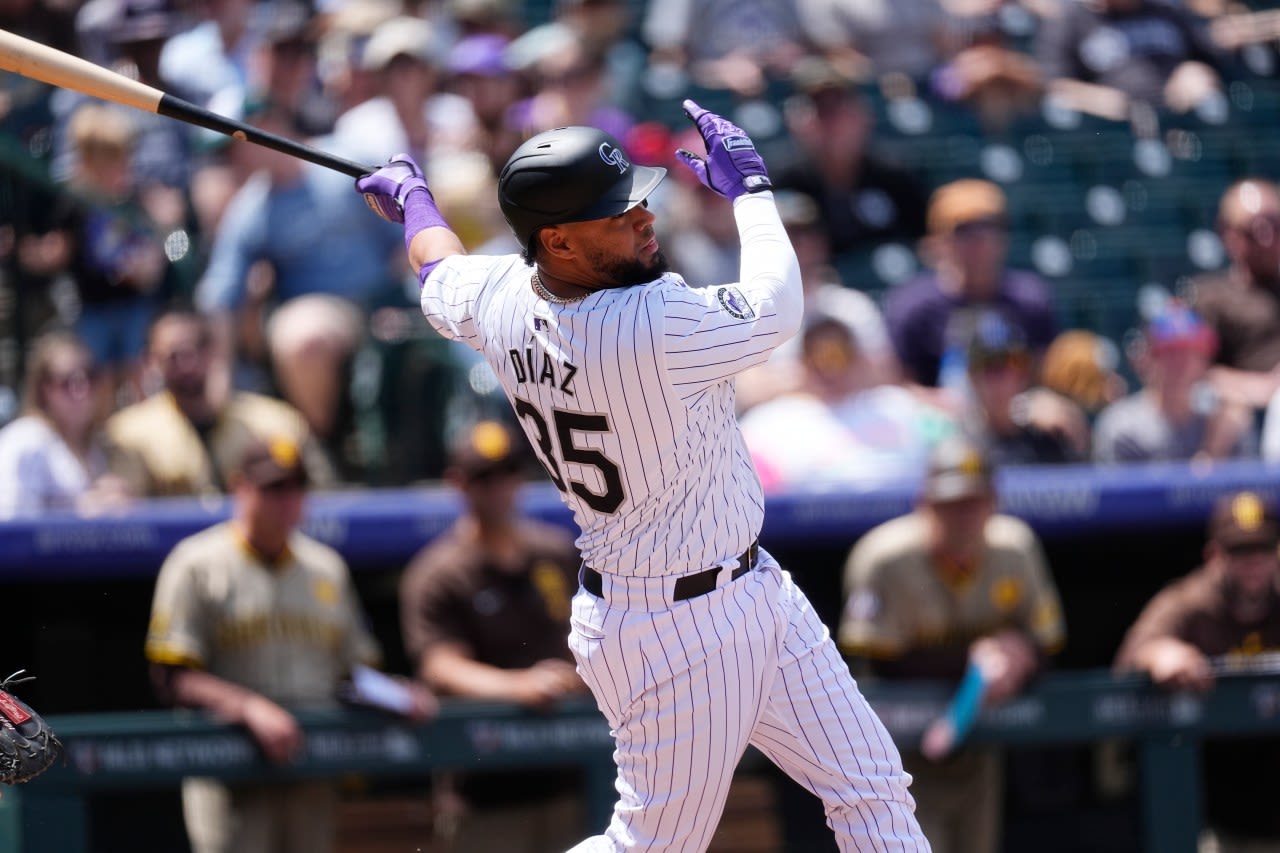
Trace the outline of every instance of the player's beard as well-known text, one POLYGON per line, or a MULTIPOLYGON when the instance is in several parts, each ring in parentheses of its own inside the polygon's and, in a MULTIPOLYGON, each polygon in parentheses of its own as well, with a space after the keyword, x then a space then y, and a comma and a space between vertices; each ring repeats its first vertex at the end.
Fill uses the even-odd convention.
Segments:
POLYGON ((668 260, 661 251, 656 252, 648 262, 636 257, 624 258, 593 250, 586 258, 601 277, 604 289, 626 287, 648 283, 669 270, 668 260))

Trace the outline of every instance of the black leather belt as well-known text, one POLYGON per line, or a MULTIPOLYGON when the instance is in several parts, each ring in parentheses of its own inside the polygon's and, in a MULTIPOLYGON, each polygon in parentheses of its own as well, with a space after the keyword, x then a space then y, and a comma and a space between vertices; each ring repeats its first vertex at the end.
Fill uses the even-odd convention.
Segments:
MULTIPOLYGON (((717 576, 722 569, 714 568, 677 578, 673 588, 672 601, 683 601, 709 593, 715 589, 717 576)), ((731 573, 731 580, 737 580, 753 568, 758 557, 759 546, 756 540, 738 557, 738 565, 731 573)), ((603 579, 600 573, 588 566, 583 566, 581 582, 584 589, 597 597, 603 597, 603 579)))

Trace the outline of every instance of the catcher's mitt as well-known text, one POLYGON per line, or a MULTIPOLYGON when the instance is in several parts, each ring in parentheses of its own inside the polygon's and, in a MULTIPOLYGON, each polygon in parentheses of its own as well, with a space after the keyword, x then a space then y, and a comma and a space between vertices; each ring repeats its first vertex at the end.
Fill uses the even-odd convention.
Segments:
POLYGON ((32 677, 18 678, 26 670, 19 670, 0 682, 0 783, 10 784, 27 781, 46 771, 63 752, 63 746, 40 715, 7 690, 14 684, 30 681, 32 677))

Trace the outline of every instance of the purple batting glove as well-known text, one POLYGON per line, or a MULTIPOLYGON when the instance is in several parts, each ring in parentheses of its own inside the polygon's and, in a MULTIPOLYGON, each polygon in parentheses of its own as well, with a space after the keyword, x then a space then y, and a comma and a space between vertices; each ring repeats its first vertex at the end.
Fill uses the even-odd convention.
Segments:
POLYGON ((743 130, 731 122, 698 106, 694 101, 686 99, 682 104, 686 116, 695 123, 707 149, 706 159, 684 149, 677 150, 676 155, 698 178, 704 185, 732 201, 744 194, 771 189, 772 185, 762 159, 751 140, 743 130))
POLYGON ((419 187, 428 189, 422 170, 409 154, 401 153, 391 157, 387 164, 373 172, 361 176, 355 181, 356 190, 362 193, 370 209, 386 220, 397 223, 404 223, 404 203, 410 191, 419 187))

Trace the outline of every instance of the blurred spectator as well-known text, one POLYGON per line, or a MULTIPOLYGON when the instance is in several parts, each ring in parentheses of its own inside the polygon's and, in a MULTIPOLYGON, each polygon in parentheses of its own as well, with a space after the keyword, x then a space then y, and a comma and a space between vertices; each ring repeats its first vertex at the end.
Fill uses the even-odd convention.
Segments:
POLYGON ((342 113, 334 124, 333 143, 341 153, 361 163, 384 163, 395 153, 410 153, 425 169, 435 153, 470 149, 479 142, 479 127, 469 102, 459 95, 440 90, 444 50, 439 32, 423 18, 401 15, 379 24, 360 52, 357 60, 363 70, 373 75, 376 94, 342 113))
POLYGON ((604 88, 610 103, 632 115, 640 108, 641 84, 648 60, 647 50, 635 35, 634 5, 626 0, 554 0, 554 20, 568 27, 578 35, 587 53, 602 56, 604 66, 604 88))
POLYGON ((323 5, 318 48, 318 72, 324 92, 340 114, 379 94, 380 85, 375 72, 364 70, 361 61, 361 55, 366 44, 380 25, 402 14, 403 6, 400 0, 355 0, 355 2, 341 2, 334 6, 323 5))
MULTIPOLYGON (((567 645, 571 596, 577 588, 578 554, 567 531, 522 517, 516 499, 527 472, 522 464, 524 440, 496 421, 480 421, 452 448, 445 478, 462 499, 462 513, 452 526, 416 555, 400 580, 401 631, 418 676, 439 695, 508 702, 547 711, 569 696, 587 695, 567 645)), ((584 820, 581 774, 576 771, 534 770, 450 775, 435 793, 442 796, 435 816, 443 850, 550 853, 573 846, 584 820)))
POLYGON ((713 88, 726 88, 741 95, 759 95, 764 89, 770 76, 783 76, 798 58, 811 48, 795 0, 653 0, 646 4, 641 25, 642 38, 651 48, 650 63, 654 70, 670 69, 692 77, 696 84, 713 88))
POLYGON ((966 369, 964 362, 976 313, 987 308, 999 309, 1020 329, 1034 358, 1033 375, 1038 375, 1040 356, 1057 333, 1054 298, 1049 285, 1031 272, 1007 269, 1008 227, 1005 196, 998 186, 984 180, 966 179, 946 184, 935 191, 928 205, 928 233, 921 250, 933 270, 896 286, 885 295, 885 319, 897 354, 908 379, 925 387, 963 388, 966 369))
POLYGON ((261 82, 254 64, 263 43, 266 5, 259 6, 252 0, 205 0, 193 8, 201 18, 191 27, 170 37, 165 43, 160 58, 160 74, 175 94, 218 113, 235 116, 249 94, 259 88, 261 82))
POLYGON ((455 28, 459 38, 482 33, 491 33, 513 38, 522 31, 521 16, 522 10, 517 0, 446 0, 440 5, 442 13, 441 18, 455 28))
POLYGON ((881 158, 872 149, 875 126, 872 110, 851 79, 823 60, 810 57, 797 63, 791 77, 798 94, 787 100, 784 112, 789 133, 796 143, 795 157, 776 172, 775 186, 802 191, 818 201, 832 254, 838 256, 869 249, 890 240, 912 243, 924 234, 927 190, 913 175, 881 158))
MULTIPOLYGON (((82 7, 77 17, 83 55, 143 84, 165 90, 173 87, 160 76, 159 65, 162 47, 180 24, 169 0, 91 0, 82 7)), ((150 216, 159 224, 174 228, 185 219, 185 195, 194 167, 191 126, 168 117, 121 106, 137 129, 131 166, 150 216)), ((70 174, 75 160, 66 124, 88 97, 69 90, 57 90, 54 106, 61 122, 55 129, 55 160, 51 171, 60 179, 70 174)))
MULTIPOLYGON (((1162 588, 1145 607, 1125 637, 1114 664, 1118 671, 1141 671, 1162 687, 1203 693, 1212 690, 1217 675, 1248 671, 1258 655, 1274 656, 1280 649, 1280 561, 1277 557, 1280 528, 1273 506, 1258 494, 1246 491, 1220 497, 1211 514, 1202 567, 1162 588)), ((1202 744, 1200 757, 1204 830, 1199 841, 1199 853, 1255 853, 1280 850, 1280 818, 1268 785, 1258 783, 1280 762, 1280 740, 1269 738, 1209 739, 1202 744)))
POLYGON ((309 482, 314 486, 330 485, 334 479, 331 466, 297 411, 278 400, 241 391, 223 399, 212 394, 209 379, 213 337, 207 317, 172 309, 157 318, 148 336, 147 365, 162 381, 162 391, 113 415, 106 423, 110 468, 124 478, 134 494, 150 497, 218 494, 226 491, 228 471, 232 471, 245 438, 253 434, 285 435, 300 446, 309 482))
POLYGON ((1225 396, 1255 407, 1264 407, 1280 387, 1280 190, 1273 182, 1256 177, 1234 182, 1220 198, 1217 225, 1230 264, 1225 270, 1199 275, 1191 281, 1191 305, 1217 333, 1219 346, 1211 376, 1214 384, 1225 396))
POLYGON ((1211 98, 1222 98, 1219 57, 1202 23, 1180 5, 1150 0, 1091 0, 1061 3, 1061 13, 1045 18, 1037 31, 1034 52, 1051 92, 1079 110, 1118 120, 1130 117, 1133 101, 1186 113, 1211 98))
POLYGON ((1122 397, 1127 389, 1127 382, 1118 372, 1120 351, 1112 341, 1094 332, 1083 329, 1069 329, 1056 336, 1043 357, 1041 379, 1044 386, 1072 401, 1081 408, 1090 422, 1107 405, 1122 397))
POLYGON ((437 157, 427 169, 427 179, 437 204, 468 251, 477 254, 494 254, 520 249, 503 215, 497 201, 497 178, 487 157, 479 152, 462 152, 437 157))
POLYGON ((997 466, 1064 463, 1080 461, 1088 457, 1089 427, 1083 413, 1071 400, 1034 384, 1032 354, 1020 329, 998 312, 990 311, 979 316, 967 351, 967 368, 971 395, 963 417, 967 431, 982 439, 993 464, 997 466))
POLYGON ((966 19, 967 38, 946 61, 934 69, 930 79, 933 92, 942 99, 964 104, 977 116, 984 130, 993 135, 1005 131, 1016 119, 1037 113, 1044 90, 1044 81, 1036 61, 1013 43, 1000 23, 996 11, 966 19))
MULTIPOLYGON (((840 645, 869 676, 888 679, 943 679, 956 684, 970 667, 981 673, 985 683, 984 706, 998 706, 1013 697, 1064 643, 1065 631, 1058 594, 1035 533, 1020 519, 995 513, 997 497, 989 464, 977 443, 958 435, 936 445, 917 509, 870 530, 852 549, 845 568, 846 604, 839 628, 840 645)), ((904 747, 902 757, 910 775, 921 827, 938 853, 996 853, 1002 846, 1003 757, 994 747, 963 746, 941 758, 928 758, 920 751, 904 747)))
MULTIPOLYGON (((288 764, 304 754, 305 740, 294 710, 335 705, 340 687, 356 666, 376 666, 382 653, 367 626, 347 565, 336 551, 300 532, 307 482, 299 448, 287 437, 263 434, 247 442, 229 482, 233 498, 232 518, 180 541, 169 554, 157 578, 145 648, 157 694, 165 703, 208 711, 221 722, 245 725, 270 763, 288 764)), ((182 784, 183 811, 193 853, 324 853, 335 849, 337 792, 332 780, 225 782, 210 778, 186 778, 182 784)), ((425 719, 435 711, 435 699, 423 686, 401 678, 412 700, 412 718, 425 719)))
POLYGON ((528 75, 534 93, 518 102, 508 111, 507 124, 520 141, 537 133, 557 127, 573 125, 586 125, 600 128, 620 139, 625 139, 635 122, 634 118, 616 105, 608 87, 609 81, 604 54, 588 47, 582 35, 568 25, 553 22, 533 29, 513 41, 507 51, 508 60, 515 68, 528 75))
POLYGON ((872 364, 864 357, 844 320, 807 310, 798 359, 799 378, 796 387, 747 411, 740 419, 744 439, 766 492, 854 483, 885 482, 913 474, 922 468, 932 443, 955 429, 949 418, 900 386, 878 383, 872 364))
POLYGON ((1273 398, 1265 410, 1262 420, 1261 435, 1259 442, 1261 458, 1269 462, 1280 461, 1280 391, 1273 398))
POLYGON ((1143 337, 1136 343, 1142 389, 1107 406, 1098 417, 1094 430, 1094 459, 1103 463, 1252 457, 1258 454, 1256 433, 1249 408, 1220 397, 1208 383, 1208 370, 1217 346, 1216 333, 1179 300, 1172 300, 1146 323, 1143 337))
MULTIPOLYGON (((312 433, 335 447, 342 442, 347 363, 363 337, 366 310, 376 301, 401 292, 403 242, 397 228, 369 214, 360 195, 351 192, 350 177, 259 145, 234 145, 236 156, 248 162, 252 176, 230 201, 215 238, 208 267, 196 290, 197 307, 215 318, 219 356, 229 358, 240 338, 258 331, 258 321, 241 325, 248 332, 236 332, 241 313, 259 305, 270 308, 263 325, 273 375, 285 398, 302 413, 312 433), (270 266, 270 295, 255 288, 249 270, 260 261, 270 266)), ((288 115, 271 102, 254 102, 246 107, 251 121, 264 130, 286 136, 296 136, 288 115)))
POLYGON ((526 79, 508 65, 506 59, 507 37, 495 34, 483 33, 465 37, 450 47, 445 63, 447 74, 446 89, 468 101, 476 117, 478 139, 474 147, 486 155, 495 174, 499 171, 521 140, 515 130, 507 125, 508 112, 526 93, 526 79))
POLYGON ((662 225, 661 242, 674 267, 682 270, 683 277, 694 286, 705 286, 708 282, 737 280, 740 275, 741 254, 738 229, 732 214, 732 204, 722 196, 698 183, 691 173, 672 172, 676 177, 663 200, 667 215, 662 225))
POLYGON ((255 91, 270 93, 271 100, 291 114, 294 126, 301 135, 312 136, 328 132, 332 128, 337 116, 337 105, 322 90, 318 70, 318 43, 322 26, 308 6, 298 0, 271 0, 267 19, 264 25, 264 44, 259 61, 261 83, 255 91))
POLYGON ((818 49, 837 65, 864 78, 880 78, 887 74, 902 74, 921 82, 945 59, 944 46, 949 40, 948 32, 954 25, 946 4, 934 0, 800 0, 798 4, 805 31, 818 49))
MULTIPOLYGON (((858 369, 865 374, 865 380, 875 385, 897 381, 899 370, 882 316, 874 301, 861 291, 844 286, 833 266, 826 228, 821 220, 817 204, 805 193, 780 189, 775 191, 775 203, 797 256, 805 298, 805 314, 838 319, 847 326, 858 353, 858 369)), ((780 345, 765 364, 749 369, 738 376, 736 384, 737 405, 740 413, 775 396, 795 389, 801 383, 800 336, 796 336, 780 345)), ((732 280, 737 277, 735 268, 729 278, 688 279, 692 281, 732 280)), ((702 221, 706 225, 729 217, 705 217, 702 221)), ((682 260, 676 267, 687 270, 692 268, 682 260)), ((674 248, 673 240, 669 239, 663 243, 674 248)))
POLYGON ((98 380, 91 353, 79 339, 67 332, 52 332, 36 340, 26 366, 22 415, 0 430, 0 519, 38 516, 50 511, 75 511, 89 515, 125 505, 130 495, 122 479, 109 473, 106 456, 100 441, 100 418, 92 385, 98 380))
POLYGON ((74 279, 80 303, 75 328, 106 375, 101 390, 104 410, 112 409, 119 391, 127 402, 141 397, 138 373, 148 325, 160 302, 168 263, 159 231, 143 207, 131 169, 136 133, 129 114, 98 102, 86 101, 77 109, 67 129, 75 161, 54 215, 54 231, 25 237, 17 249, 27 268, 46 273, 65 269, 74 279))

